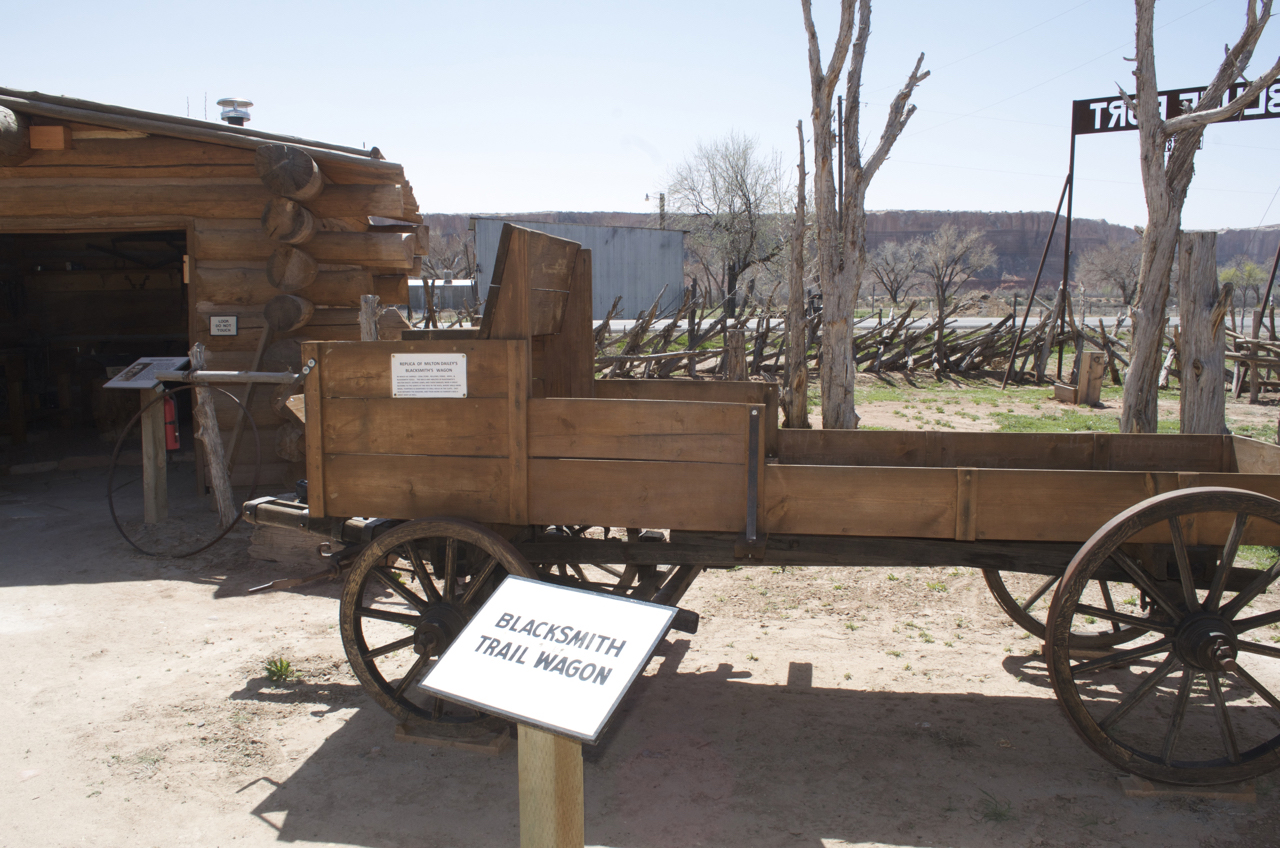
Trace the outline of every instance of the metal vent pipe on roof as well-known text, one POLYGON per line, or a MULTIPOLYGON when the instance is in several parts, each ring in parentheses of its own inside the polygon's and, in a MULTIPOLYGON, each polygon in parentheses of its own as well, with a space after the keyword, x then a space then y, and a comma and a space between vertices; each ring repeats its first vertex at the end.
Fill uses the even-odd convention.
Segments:
POLYGON ((223 107, 220 118, 229 124, 235 126, 242 126, 251 119, 248 109, 254 105, 252 101, 235 98, 224 98, 217 101, 217 105, 223 107))

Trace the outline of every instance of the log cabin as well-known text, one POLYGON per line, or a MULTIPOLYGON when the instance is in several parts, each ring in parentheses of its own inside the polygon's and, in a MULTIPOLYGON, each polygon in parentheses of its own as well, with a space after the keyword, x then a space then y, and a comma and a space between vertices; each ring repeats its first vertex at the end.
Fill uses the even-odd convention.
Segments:
MULTIPOLYGON (((9 455, 38 431, 45 439, 107 441, 138 407, 137 394, 101 390, 110 373, 142 356, 182 356, 197 342, 205 344, 210 370, 300 370, 301 342, 361 339, 358 315, 361 295, 378 295, 383 305, 408 303, 408 280, 427 252, 427 235, 402 166, 385 160, 377 147, 367 150, 58 96, 0 88, 0 366, 4 376, 0 420, 9 455), (271 322, 273 308, 290 318, 271 322)), ((258 386, 247 399, 262 442, 259 484, 290 484, 305 473, 301 425, 268 386, 258 386)), ((235 443, 232 480, 244 485, 252 476, 256 450, 249 437, 235 443)), ((239 410, 229 398, 219 399, 218 421, 229 448, 239 410)), ((387 309, 379 321, 379 338, 398 339, 405 324, 398 310, 387 309)), ((183 435, 183 449, 190 450, 189 427, 183 435)), ((230 387, 243 398, 247 387, 230 387)))

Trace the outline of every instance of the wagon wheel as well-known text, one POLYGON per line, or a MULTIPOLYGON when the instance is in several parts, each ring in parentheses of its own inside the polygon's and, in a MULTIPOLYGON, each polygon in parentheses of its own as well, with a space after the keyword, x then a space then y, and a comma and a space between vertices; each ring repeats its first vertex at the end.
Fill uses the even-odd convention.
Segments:
POLYGON ((351 666, 366 691, 400 722, 413 718, 432 723, 434 731, 457 735, 476 735, 497 728, 498 721, 480 712, 455 705, 416 687, 473 614, 508 572, 536 579, 537 575, 508 541, 484 527, 464 520, 439 518, 413 521, 398 526, 378 537, 358 556, 344 585, 340 614, 343 643, 351 666))
POLYGON ((1254 493, 1222 488, 1194 488, 1159 495, 1122 512, 1096 532, 1070 563, 1050 605, 1047 662, 1054 689, 1066 714, 1086 743, 1110 762, 1134 774, 1169 783, 1204 785, 1245 780, 1280 766, 1280 646, 1271 643, 1279 640, 1280 602, 1260 597, 1280 575, 1280 559, 1268 548, 1266 564, 1258 570, 1236 566, 1242 540, 1273 540, 1280 529, 1280 501, 1254 493), (1082 602, 1082 592, 1109 560, 1118 563, 1159 611, 1144 619, 1082 602), (1072 655, 1074 622, 1084 615, 1146 629, 1134 646, 1099 657, 1072 655), (1167 524, 1171 538, 1170 579, 1159 580, 1120 547, 1145 529, 1167 524), (1208 550, 1187 544, 1186 535, 1216 522, 1226 545, 1208 550))
MULTIPOLYGON (((1043 642, 1046 637, 1045 616, 1061 575, 1024 574, 983 568, 983 575, 992 596, 1009 618, 1029 633, 1043 642)), ((1082 648, 1105 648, 1131 641, 1146 631, 1133 625, 1094 619, 1094 621, 1084 621, 1072 635, 1073 645, 1082 648)), ((1113 581, 1098 579, 1091 584, 1087 600, 1094 605, 1100 604, 1109 610, 1115 611, 1115 597, 1118 592, 1129 590, 1129 584, 1118 584, 1113 581)))

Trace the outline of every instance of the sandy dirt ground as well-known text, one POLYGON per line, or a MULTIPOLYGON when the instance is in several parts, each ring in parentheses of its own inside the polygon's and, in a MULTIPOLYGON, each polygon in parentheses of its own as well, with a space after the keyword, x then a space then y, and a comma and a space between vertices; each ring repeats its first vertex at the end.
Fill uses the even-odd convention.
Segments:
MULTIPOLYGON (((704 574, 682 604, 703 614, 698 635, 671 634, 629 696, 601 745, 586 750, 586 842, 622 848, 685 846, 1041 846, 1163 848, 1174 846, 1273 846, 1280 828, 1280 776, 1257 780, 1257 802, 1130 799, 1120 790, 1118 772, 1084 748, 1056 706, 1035 641, 1008 623, 989 597, 979 573, 961 569, 886 570, 755 568, 704 574)), ((337 626, 337 585, 251 596, 247 588, 299 572, 246 557, 247 533, 239 532, 210 552, 175 564, 133 554, 115 533, 104 511, 105 472, 94 469, 0 478, 0 638, 7 680, 0 706, 0 790, 5 800, 0 846, 160 846, 349 845, 376 848, 517 845, 516 746, 495 757, 394 742, 392 720, 365 696, 346 666, 337 626), (265 678, 266 661, 286 657, 302 674, 299 680, 278 686, 265 678)))

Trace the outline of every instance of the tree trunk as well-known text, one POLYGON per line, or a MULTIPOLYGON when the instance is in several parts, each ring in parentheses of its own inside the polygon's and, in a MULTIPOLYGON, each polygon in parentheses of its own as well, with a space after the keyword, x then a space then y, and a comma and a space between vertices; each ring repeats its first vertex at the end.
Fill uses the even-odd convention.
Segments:
POLYGON ((831 285, 823 291, 823 322, 822 337, 823 367, 821 371, 823 429, 856 429, 860 420, 855 408, 856 355, 853 347, 855 312, 862 274, 865 270, 866 217, 862 192, 855 189, 852 202, 845 206, 845 225, 848 236, 844 261, 831 285))
POLYGON ((1186 434, 1221 434, 1226 432, 1224 375, 1225 363, 1225 329, 1223 319, 1231 300, 1232 286, 1228 284, 1219 289, 1216 264, 1216 232, 1190 232, 1183 234, 1180 245, 1179 313, 1180 317, 1181 409, 1180 432, 1186 434))
POLYGON ((1124 383, 1121 433, 1156 433, 1158 423, 1158 387, 1162 353, 1163 331, 1169 288, 1169 280, 1178 239, 1180 212, 1174 212, 1166 206, 1160 220, 1151 212, 1143 237, 1142 281, 1133 308, 1133 327, 1130 345, 1130 364, 1124 383))
POLYGON ((792 243, 792 264, 789 282, 786 326, 787 346, 786 350, 787 374, 786 402, 785 406, 786 426, 801 429, 809 428, 807 395, 808 385, 804 277, 804 240, 806 209, 803 122, 798 122, 797 128, 800 139, 799 177, 792 243))

